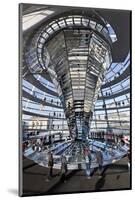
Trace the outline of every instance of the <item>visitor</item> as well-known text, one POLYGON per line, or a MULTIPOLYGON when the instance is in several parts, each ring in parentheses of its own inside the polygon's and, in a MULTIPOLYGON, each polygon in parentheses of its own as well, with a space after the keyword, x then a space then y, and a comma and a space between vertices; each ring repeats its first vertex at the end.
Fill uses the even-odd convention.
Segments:
POLYGON ((25 152, 26 146, 25 141, 23 144, 23 152, 25 152))
POLYGON ((66 183, 66 179, 67 167, 67 161, 66 156, 62 155, 61 158, 61 181, 65 183, 66 183))
POLYGON ((127 154, 128 160, 128 170, 130 173, 130 162, 131 158, 130 149, 130 144, 128 144, 129 149, 128 150, 127 154))
POLYGON ((48 170, 49 168, 48 175, 48 179, 46 180, 48 180, 52 177, 53 173, 53 163, 54 165, 53 160, 53 156, 52 152, 49 151, 48 154, 48 170))
POLYGON ((90 149, 87 147, 84 152, 85 159, 86 165, 86 172, 85 170, 87 178, 90 179, 91 177, 91 159, 92 161, 90 149))
POLYGON ((98 166, 99 178, 103 177, 102 176, 103 162, 103 155, 100 149, 96 152, 96 155, 98 166))
POLYGON ((53 99, 51 99, 51 105, 53 103, 53 99))

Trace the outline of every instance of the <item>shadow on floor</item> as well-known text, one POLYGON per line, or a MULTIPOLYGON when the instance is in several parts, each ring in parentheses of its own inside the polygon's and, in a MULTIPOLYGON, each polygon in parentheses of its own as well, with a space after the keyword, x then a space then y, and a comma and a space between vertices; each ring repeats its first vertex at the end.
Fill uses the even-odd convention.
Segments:
POLYGON ((106 174, 105 173, 108 168, 109 167, 105 167, 102 172, 101 175, 103 177, 99 178, 99 179, 96 184, 95 187, 95 191, 99 191, 104 185, 105 184, 105 180, 106 174))
POLYGON ((10 188, 9 190, 8 188, 8 192, 14 195, 14 196, 18 196, 18 190, 14 188, 10 188))

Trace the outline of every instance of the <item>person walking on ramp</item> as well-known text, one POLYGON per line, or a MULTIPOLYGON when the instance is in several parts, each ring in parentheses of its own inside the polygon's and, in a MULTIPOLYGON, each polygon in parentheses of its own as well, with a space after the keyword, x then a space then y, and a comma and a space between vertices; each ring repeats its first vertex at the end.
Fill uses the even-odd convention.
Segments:
POLYGON ((66 179, 67 167, 67 161, 66 156, 62 155, 61 158, 61 181, 65 183, 66 183, 66 179))

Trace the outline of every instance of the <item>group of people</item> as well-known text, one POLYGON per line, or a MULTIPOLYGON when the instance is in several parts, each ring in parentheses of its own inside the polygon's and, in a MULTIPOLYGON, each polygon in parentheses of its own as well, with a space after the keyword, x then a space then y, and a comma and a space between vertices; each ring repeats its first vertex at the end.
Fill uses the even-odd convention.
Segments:
POLYGON ((42 138, 25 140, 22 145, 23 151, 24 153, 26 149, 27 150, 30 146, 33 150, 34 151, 40 152, 46 149, 46 144, 47 140, 46 142, 46 137, 40 137, 42 138))
MULTIPOLYGON (((61 158, 61 168, 60 173, 61 181, 65 183, 66 183, 66 176, 68 168, 67 167, 67 163, 68 163, 65 155, 62 155, 61 158)), ((47 181, 51 180, 49 179, 52 178, 53 174, 53 169, 54 161, 52 152, 49 152, 48 155, 48 170, 49 168, 48 173, 47 181)))
MULTIPOLYGON (((55 142, 55 135, 50 135, 48 136, 42 136, 38 138, 34 138, 32 139, 28 138, 25 140, 24 141, 22 145, 23 152, 25 152, 25 150, 27 150, 30 146, 33 150, 34 151, 39 152, 44 151, 47 147, 48 143, 50 145, 55 142)), ((62 140, 62 136, 63 137, 61 133, 59 133, 56 135, 60 138, 57 138, 57 141, 60 140, 58 141, 62 140)))
MULTIPOLYGON (((87 178, 90 179, 91 177, 92 172, 91 168, 92 156, 91 152, 89 148, 85 148, 83 153, 85 160, 85 166, 86 164, 85 173, 87 178)), ((62 182, 66 183, 66 179, 68 168, 67 166, 68 162, 65 155, 62 155, 61 158, 61 162, 60 177, 62 178, 60 178, 62 182)), ((96 158, 98 166, 98 173, 100 179, 102 177, 103 165, 103 155, 101 150, 100 149, 96 151, 96 158)), ((54 161, 52 152, 49 152, 48 155, 48 174, 47 181, 49 181, 53 176, 53 171, 54 161)))
MULTIPOLYGON (((85 172, 86 170, 86 175, 89 180, 91 177, 92 171, 91 169, 92 155, 90 150, 88 146, 87 148, 84 149, 84 155, 86 164, 86 168, 85 172)), ((103 177, 102 176, 103 166, 103 155, 101 150, 99 149, 95 152, 96 154, 96 158, 98 166, 98 170, 99 178, 103 177)))
POLYGON ((108 142, 117 144, 118 143, 122 143, 123 141, 123 136, 124 138, 123 134, 118 134, 120 135, 116 134, 115 134, 111 132, 107 132, 101 131, 93 132, 94 131, 90 132, 88 137, 90 138, 88 139, 95 139, 99 140, 108 141, 108 142))

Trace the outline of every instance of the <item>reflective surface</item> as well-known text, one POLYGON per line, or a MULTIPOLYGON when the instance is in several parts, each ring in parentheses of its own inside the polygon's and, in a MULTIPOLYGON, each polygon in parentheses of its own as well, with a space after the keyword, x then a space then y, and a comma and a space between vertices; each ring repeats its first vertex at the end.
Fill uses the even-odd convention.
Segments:
MULTIPOLYGON (((99 15, 97 20, 97 15, 83 16, 81 12, 80 16, 76 14, 65 15, 61 14, 61 16, 52 19, 36 27, 32 34, 28 33, 24 34, 23 53, 22 85, 23 91, 22 96, 23 118, 23 144, 28 140, 28 146, 24 150, 24 155, 43 166, 47 166, 47 152, 52 150, 56 159, 55 167, 59 169, 60 163, 60 156, 64 153, 67 157, 69 164, 69 168, 85 168, 84 164, 85 162, 83 152, 84 147, 87 146, 92 150, 92 157, 93 161, 92 167, 97 166, 96 161, 94 156, 99 143, 102 147, 106 142, 106 151, 109 152, 108 140, 100 141, 94 135, 102 133, 109 135, 113 134, 117 137, 121 135, 130 135, 130 51, 124 61, 118 62, 114 61, 112 55, 113 44, 118 42, 115 32, 110 24, 99 15), (46 139, 46 144, 41 146, 41 151, 37 152, 36 149, 32 150, 32 143, 37 143, 37 134, 40 139, 46 139), (92 141, 96 143, 94 147, 92 141), (44 145, 47 148, 44 151, 44 145)), ((24 27, 25 31, 37 25, 37 21, 34 21, 34 17, 38 15, 37 19, 39 23, 55 14, 55 10, 47 8, 43 8, 43 10, 28 13, 24 13, 24 26, 28 19, 27 27, 24 27)), ((120 159, 126 154, 128 147, 119 145, 113 141, 114 147, 112 147, 112 156, 106 153, 102 150, 104 157, 104 164, 108 164, 114 160, 120 159)))

